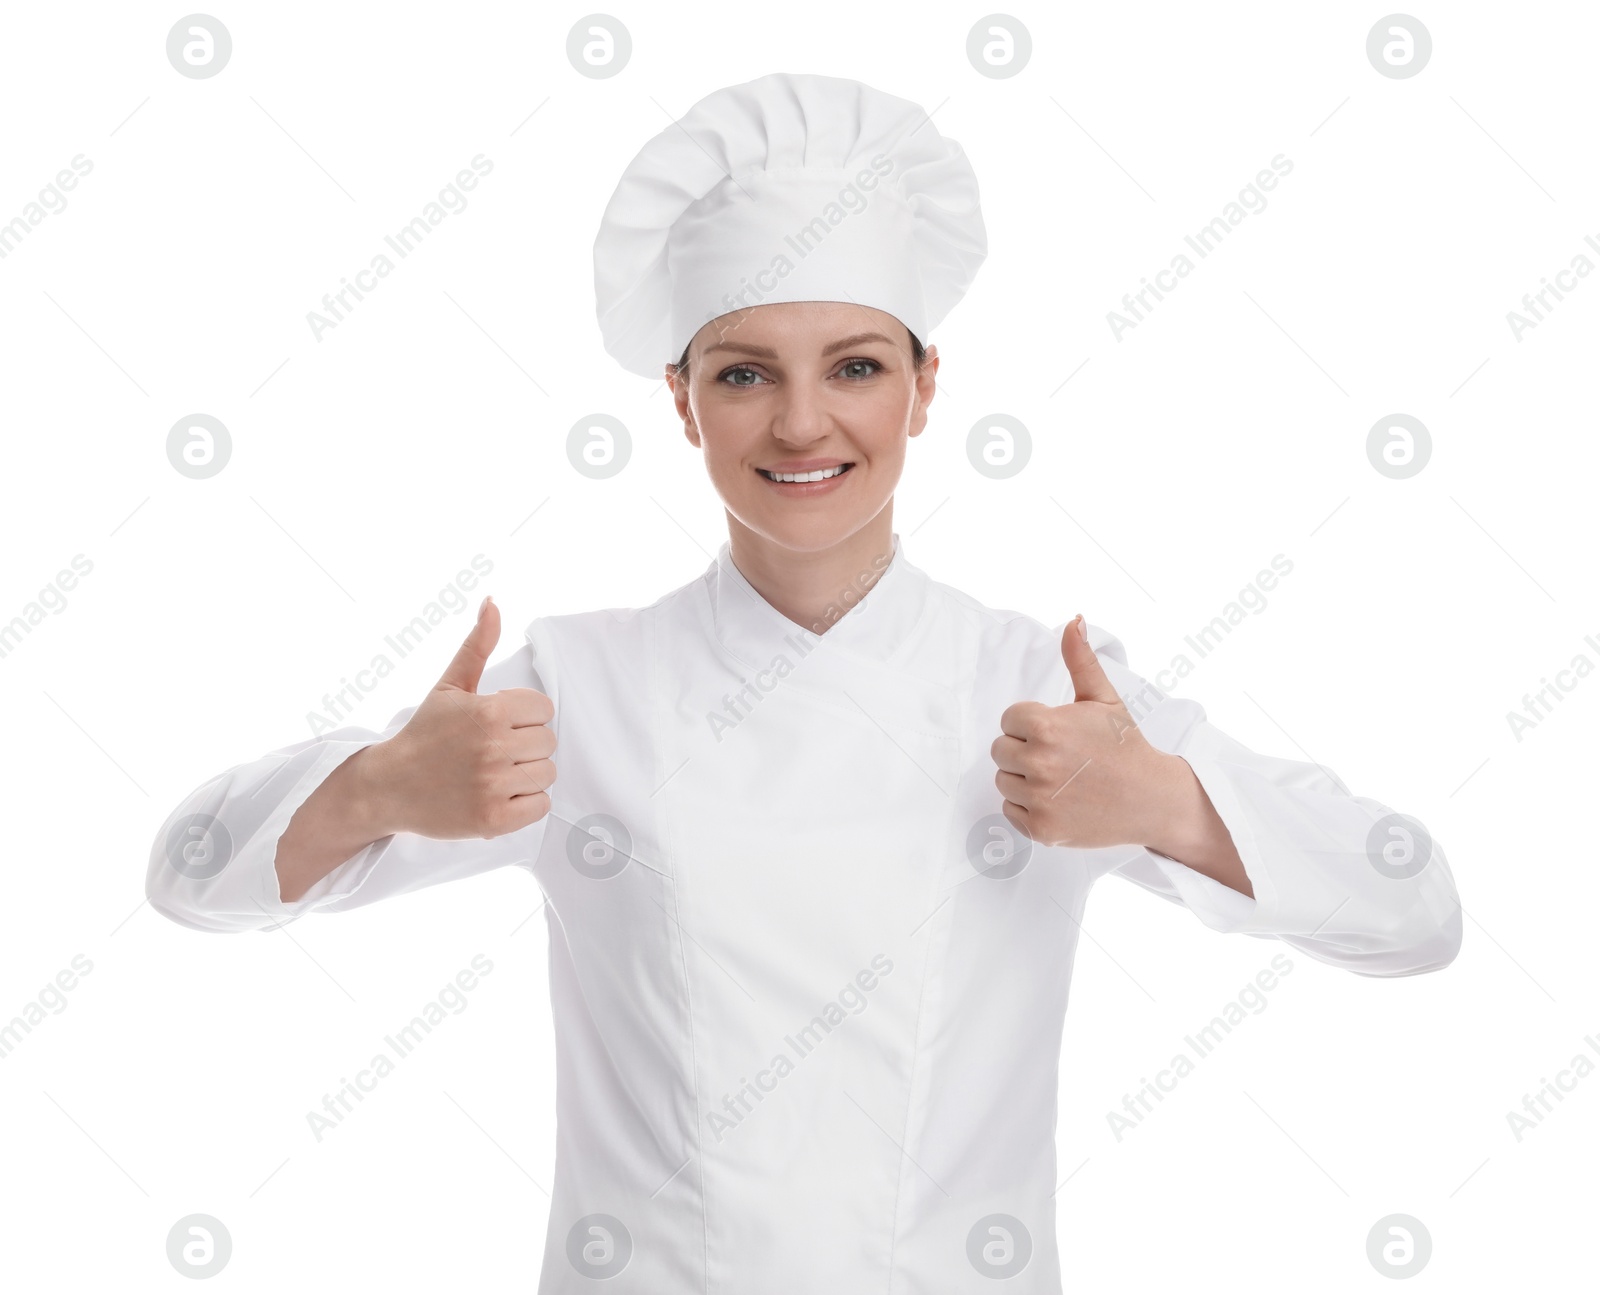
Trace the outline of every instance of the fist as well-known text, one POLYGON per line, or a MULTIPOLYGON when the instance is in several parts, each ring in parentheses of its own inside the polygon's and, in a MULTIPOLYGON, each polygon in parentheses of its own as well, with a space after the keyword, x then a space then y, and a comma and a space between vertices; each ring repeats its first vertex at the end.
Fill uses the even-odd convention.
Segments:
POLYGON ((1080 615, 1066 626, 1060 645, 1074 687, 1075 701, 1055 708, 1032 700, 1012 704, 1001 715, 1001 733, 990 751, 997 768, 995 783, 1004 798, 1002 813, 1025 836, 1042 844, 1088 849, 1127 844, 1147 844, 1156 839, 1173 757, 1152 747, 1139 730, 1088 643, 1086 623, 1080 615))
POLYGON ((387 816, 396 829, 438 839, 491 838, 519 830, 543 818, 551 809, 547 790, 557 775, 551 757, 557 741, 548 724, 554 711, 549 697, 533 689, 511 689, 480 695, 477 690, 484 667, 500 636, 500 613, 490 598, 481 604, 476 623, 441 678, 396 735, 374 746, 376 782, 385 788, 391 807, 387 816))

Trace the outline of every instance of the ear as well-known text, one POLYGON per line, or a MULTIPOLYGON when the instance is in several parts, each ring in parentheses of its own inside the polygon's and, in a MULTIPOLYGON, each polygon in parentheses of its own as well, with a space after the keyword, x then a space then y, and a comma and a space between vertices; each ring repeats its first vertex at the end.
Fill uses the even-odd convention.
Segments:
POLYGON ((937 391, 936 376, 939 363, 939 358, 936 345, 930 345, 925 349, 924 364, 915 379, 915 405, 908 427, 908 436, 918 436, 927 425, 928 408, 937 391))
POLYGON ((694 448, 700 448, 700 439, 689 404, 689 383, 686 377, 681 377, 669 361, 664 367, 664 381, 672 393, 676 412, 683 423, 686 438, 694 448))

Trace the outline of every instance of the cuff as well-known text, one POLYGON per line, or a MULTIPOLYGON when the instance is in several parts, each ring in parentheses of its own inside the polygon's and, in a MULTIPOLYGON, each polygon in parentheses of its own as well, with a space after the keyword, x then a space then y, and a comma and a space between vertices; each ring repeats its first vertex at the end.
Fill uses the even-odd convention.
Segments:
POLYGON ((299 916, 354 893, 374 869, 394 837, 385 837, 368 845, 313 884, 301 898, 290 903, 282 899, 276 865, 278 843, 297 810, 337 767, 356 753, 380 739, 356 741, 323 741, 316 747, 316 758, 304 768, 296 782, 264 821, 250 845, 250 858, 236 861, 246 863, 251 881, 247 891, 252 906, 286 924, 299 916))
POLYGON ((1261 846, 1255 824, 1228 772, 1230 766, 1221 756, 1214 728, 1200 723, 1176 754, 1188 763, 1230 835, 1255 894, 1253 898, 1157 851, 1146 851, 1169 883, 1206 926, 1224 932, 1275 932, 1282 911, 1281 894, 1261 846))
MULTIPOLYGON (((1258 908, 1258 901, 1176 860, 1147 849, 1146 852, 1184 904, 1207 926, 1217 931, 1230 932, 1240 931, 1253 924, 1258 908)), ((1256 879, 1251 876, 1252 887, 1257 886, 1256 879)))

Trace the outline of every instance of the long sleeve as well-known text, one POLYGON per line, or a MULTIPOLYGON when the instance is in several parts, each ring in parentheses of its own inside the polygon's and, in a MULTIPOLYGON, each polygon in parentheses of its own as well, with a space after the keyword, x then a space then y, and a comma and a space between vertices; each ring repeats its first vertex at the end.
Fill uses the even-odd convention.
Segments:
MULTIPOLYGON (((277 844, 298 808, 338 766, 356 752, 399 731, 416 708, 400 711, 382 732, 350 727, 280 749, 225 771, 194 790, 170 814, 153 840, 145 890, 152 907, 174 921, 195 929, 219 933, 276 928, 314 910, 343 911, 414 890, 531 859, 537 851, 548 819, 494 839, 435 840, 403 832, 375 841, 332 870, 293 903, 281 899, 276 868, 277 844)), ((519 651, 486 668, 479 692, 528 687, 544 690, 526 643, 519 651)))
POLYGON ((1454 960, 1462 940, 1461 904, 1444 851, 1416 822, 1371 798, 1352 795, 1336 775, 1319 765, 1255 753, 1211 724, 1198 702, 1170 697, 1128 668, 1121 643, 1092 625, 1089 640, 1144 736, 1158 748, 1187 760, 1233 839, 1254 891, 1253 899, 1165 855, 1142 848, 1114 870, 1123 877, 1186 907, 1210 929, 1279 939, 1321 961, 1369 976, 1402 976, 1438 970, 1454 960))

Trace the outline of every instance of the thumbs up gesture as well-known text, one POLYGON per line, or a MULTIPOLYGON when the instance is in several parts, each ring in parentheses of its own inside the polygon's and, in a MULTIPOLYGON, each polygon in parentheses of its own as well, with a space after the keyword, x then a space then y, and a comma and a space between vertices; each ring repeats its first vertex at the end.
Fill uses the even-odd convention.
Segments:
POLYGON ((488 597, 480 607, 476 623, 440 679, 396 735, 370 748, 372 784, 381 788, 394 829, 439 839, 491 838, 513 832, 543 818, 551 806, 547 790, 557 773, 551 758, 557 741, 548 724, 554 712, 550 698, 534 689, 520 688, 479 695, 476 688, 501 632, 500 612, 488 597))
POLYGON ((1073 702, 1054 707, 1030 700, 1013 704, 1001 715, 1001 733, 990 751, 997 768, 995 782, 1004 799, 1001 812, 1024 835, 1043 844, 1087 849, 1122 844, 1152 845, 1161 839, 1174 788, 1181 786, 1181 773, 1171 763, 1179 758, 1153 748, 1139 730, 1088 643, 1086 625, 1081 614, 1065 627, 1060 648, 1076 692, 1073 702))

